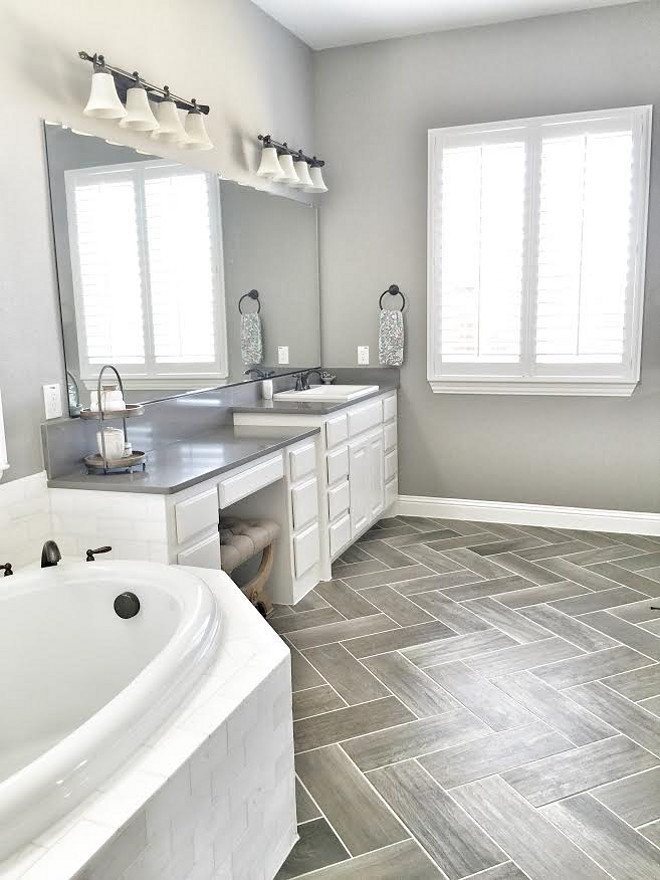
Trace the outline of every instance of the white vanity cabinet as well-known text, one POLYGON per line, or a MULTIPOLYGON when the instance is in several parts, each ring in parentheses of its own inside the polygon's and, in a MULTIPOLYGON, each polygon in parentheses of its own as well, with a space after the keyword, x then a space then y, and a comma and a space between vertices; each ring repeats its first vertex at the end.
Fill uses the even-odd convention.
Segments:
POLYGON ((234 425, 304 427, 317 426, 321 428, 319 462, 316 474, 320 499, 319 512, 321 566, 321 580, 331 578, 331 563, 354 541, 377 521, 395 500, 398 492, 397 475, 397 399, 394 391, 360 403, 356 403, 326 416, 282 414, 274 410, 261 413, 234 413, 234 425))

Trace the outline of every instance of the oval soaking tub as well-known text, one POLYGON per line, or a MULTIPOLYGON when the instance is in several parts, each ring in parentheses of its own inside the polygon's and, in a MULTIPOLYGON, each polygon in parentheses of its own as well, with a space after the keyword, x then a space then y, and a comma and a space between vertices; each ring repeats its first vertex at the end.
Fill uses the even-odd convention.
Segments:
POLYGON ((92 563, 63 564, 42 570, 25 572, 0 580, 0 861, 22 846, 71 809, 137 750, 175 710, 214 658, 220 623, 216 600, 206 584, 187 570, 153 563, 96 561, 92 563), (142 606, 136 616, 123 620, 113 609, 115 598, 127 590, 137 595, 142 606))

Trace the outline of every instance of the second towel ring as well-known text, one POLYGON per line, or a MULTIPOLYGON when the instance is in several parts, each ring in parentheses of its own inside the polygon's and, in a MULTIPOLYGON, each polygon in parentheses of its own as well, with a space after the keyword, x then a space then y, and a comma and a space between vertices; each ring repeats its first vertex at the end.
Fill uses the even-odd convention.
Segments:
POLYGON ((402 300, 402 305, 400 311, 404 311, 406 304, 406 299, 403 293, 400 289, 398 285, 392 283, 389 288, 382 293, 379 299, 379 306, 380 310, 383 310, 383 304, 382 306, 383 298, 388 294, 394 296, 399 295, 402 300))
POLYGON ((240 314, 246 314, 242 311, 241 306, 242 302, 247 298, 257 301, 257 314, 259 314, 261 309, 261 304, 259 298, 259 293, 256 289, 252 289, 240 297, 238 304, 238 309, 240 314))

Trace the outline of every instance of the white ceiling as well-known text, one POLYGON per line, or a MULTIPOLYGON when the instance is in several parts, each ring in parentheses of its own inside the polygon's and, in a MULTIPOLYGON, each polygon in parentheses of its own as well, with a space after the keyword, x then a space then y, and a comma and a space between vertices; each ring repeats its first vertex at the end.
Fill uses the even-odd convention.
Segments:
POLYGON ((253 0, 257 5, 314 49, 361 43, 403 36, 540 16, 545 15, 636 2, 641 0, 253 0))

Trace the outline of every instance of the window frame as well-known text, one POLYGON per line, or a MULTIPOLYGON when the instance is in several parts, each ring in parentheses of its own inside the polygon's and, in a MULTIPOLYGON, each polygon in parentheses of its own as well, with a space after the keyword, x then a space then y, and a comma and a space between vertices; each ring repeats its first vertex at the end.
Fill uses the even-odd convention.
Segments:
POLYGON ((85 330, 75 200, 76 183, 91 181, 94 175, 125 174, 136 183, 136 216, 141 278, 145 364, 118 363, 125 387, 149 390, 203 388, 227 383, 229 372, 225 296, 223 244, 220 193, 216 175, 168 160, 146 160, 64 170, 69 247, 80 375, 86 387, 95 389, 100 365, 90 363, 85 330), (169 169, 173 175, 204 174, 207 178, 209 197, 209 222, 211 239, 214 323, 216 358, 212 365, 188 363, 180 364, 158 364, 154 356, 152 335, 151 298, 149 290, 148 235, 144 213, 144 190, 147 177, 169 169))
POLYGON ((469 125, 428 129, 427 273, 427 377, 433 393, 541 395, 631 396, 640 378, 643 307, 649 188, 652 105, 553 115, 469 125), (536 325, 536 260, 538 246, 530 246, 529 238, 538 232, 538 196, 540 177, 541 132, 542 126, 559 125, 583 130, 587 123, 590 129, 616 129, 624 119, 632 123, 633 147, 631 214, 631 252, 634 256, 626 305, 628 334, 623 363, 612 365, 537 364, 534 360, 536 325), (436 286, 439 269, 440 232, 434 233, 441 204, 441 179, 439 158, 444 145, 482 142, 485 134, 491 143, 509 141, 522 134, 527 148, 523 240, 523 267, 520 340, 522 352, 517 364, 443 364, 440 358, 440 293, 436 286))

